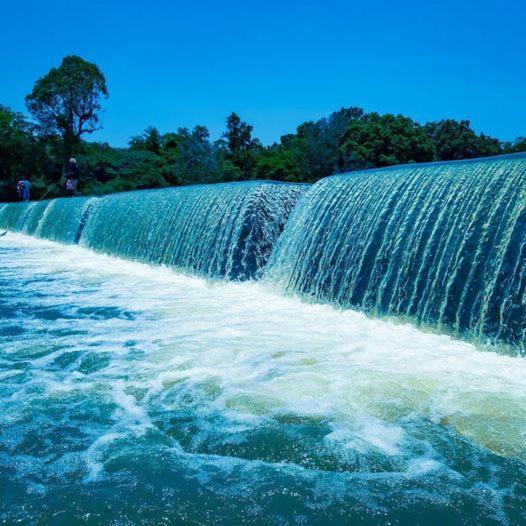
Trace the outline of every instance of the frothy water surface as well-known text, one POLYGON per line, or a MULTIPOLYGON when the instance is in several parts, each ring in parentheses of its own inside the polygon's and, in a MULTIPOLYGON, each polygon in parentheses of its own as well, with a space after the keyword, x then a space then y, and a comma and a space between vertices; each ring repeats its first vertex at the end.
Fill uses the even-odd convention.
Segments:
POLYGON ((0 522, 122 524, 324 524, 447 523, 516 524, 526 519, 526 428, 525 359, 483 351, 467 343, 323 305, 311 305, 273 294, 260 284, 212 282, 88 252, 82 249, 10 234, 0 240, 0 522))

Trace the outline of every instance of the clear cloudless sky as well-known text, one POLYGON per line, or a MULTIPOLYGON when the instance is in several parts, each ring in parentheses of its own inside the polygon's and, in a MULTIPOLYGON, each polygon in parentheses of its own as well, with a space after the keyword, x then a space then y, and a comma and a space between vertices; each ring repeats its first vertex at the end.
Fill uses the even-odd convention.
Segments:
POLYGON ((475 129, 507 140, 526 133, 526 0, 359 1, 260 0, 212 1, 129 1, 0 0, 0 103, 24 112, 24 96, 29 93, 35 80, 60 63, 62 56, 76 54, 99 65, 106 77, 110 96, 104 104, 103 129, 92 137, 119 146, 151 124, 163 132, 204 123, 215 139, 221 134, 227 114, 233 110, 254 125, 254 134, 267 144, 294 130, 299 123, 324 116, 343 106, 358 105, 369 111, 403 113, 421 122, 448 117, 471 120, 475 129))

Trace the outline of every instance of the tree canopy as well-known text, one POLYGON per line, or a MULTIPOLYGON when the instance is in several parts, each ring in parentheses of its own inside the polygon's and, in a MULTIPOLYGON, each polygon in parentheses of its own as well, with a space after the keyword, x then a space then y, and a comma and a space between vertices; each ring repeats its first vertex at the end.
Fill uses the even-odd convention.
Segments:
POLYGON ((53 68, 44 76, 36 82, 31 93, 26 98, 26 103, 28 110, 40 126, 42 133, 47 134, 58 133, 62 135, 65 157, 69 156, 77 144, 82 135, 92 133, 100 128, 98 112, 101 108, 100 99, 108 96, 105 77, 96 65, 88 62, 77 56, 72 55, 64 58, 59 68, 53 68))
POLYGON ((450 119, 446 119, 440 121, 427 123, 424 128, 425 132, 435 145, 436 154, 437 160, 454 160, 481 157, 497 155, 502 152, 503 148, 499 140, 488 136, 484 134, 477 135, 471 127, 468 120, 457 121, 450 119))
POLYGON ((435 148, 433 142, 422 127, 409 118, 401 115, 370 113, 351 121, 341 137, 341 151, 344 169, 351 170, 394 165, 399 164, 425 162, 432 161, 435 156, 435 148))
POLYGON ((368 113, 358 107, 343 108, 321 119, 300 124, 294 133, 283 135, 278 142, 264 147, 254 135, 253 126, 233 112, 227 116, 224 133, 216 140, 212 139, 207 128, 202 125, 161 133, 154 125, 131 138, 127 148, 115 148, 105 143, 87 142, 84 137, 101 127, 99 116, 102 99, 108 95, 105 77, 97 66, 75 56, 67 56, 59 66, 37 81, 26 101, 33 123, 23 115, 0 105, 0 200, 15 199, 16 179, 30 176, 37 197, 45 194, 51 197, 62 194, 61 169, 65 160, 73 153, 79 160, 82 193, 87 195, 142 188, 256 179, 271 179, 292 182, 312 182, 334 173, 406 163, 461 159, 526 151, 526 137, 504 142, 473 130, 469 121, 446 119, 422 125, 403 115, 368 113))

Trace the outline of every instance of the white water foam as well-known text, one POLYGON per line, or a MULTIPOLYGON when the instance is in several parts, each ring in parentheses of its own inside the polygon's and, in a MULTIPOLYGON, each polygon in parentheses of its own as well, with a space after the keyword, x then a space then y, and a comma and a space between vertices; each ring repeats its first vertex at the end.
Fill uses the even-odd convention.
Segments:
MULTIPOLYGON (((56 331, 74 328, 83 334, 61 338, 58 350, 40 356, 38 350, 55 343, 40 341, 41 319, 26 319, 27 334, 9 343, 9 353, 23 352, 37 355, 32 361, 34 386, 45 387, 47 397, 72 395, 82 389, 110 399, 119 407, 110 438, 125 433, 144 433, 153 425, 147 411, 158 405, 165 411, 180 408, 181 398, 171 398, 174 388, 201 393, 207 399, 206 408, 226 415, 230 429, 250 427, 267 418, 292 414, 330 422, 333 431, 323 439, 331 447, 370 450, 389 456, 398 456, 408 438, 401 422, 417 417, 448 427, 499 454, 526 458, 526 396, 524 390, 526 360, 479 350, 471 344, 435 334, 424 333, 411 326, 371 319, 358 312, 337 310, 329 306, 307 304, 271 293, 258 283, 210 282, 170 271, 98 255, 78 247, 67 247, 18 235, 8 235, 1 247, 22 249, 10 266, 14 279, 60 276, 58 282, 36 281, 29 286, 41 294, 40 303, 67 311, 69 305, 80 305, 94 312, 89 321, 79 317, 61 318, 53 322, 56 331), (57 374, 45 368, 55 356, 89 348, 94 353, 108 353, 108 364, 95 374, 84 374, 75 369, 57 374), (96 314, 106 308, 121 309, 124 314, 105 318, 96 314)), ((99 446, 105 439, 97 436, 87 454, 93 477, 99 476, 99 446)), ((12 401, 23 396, 21 391, 12 394, 12 401)))

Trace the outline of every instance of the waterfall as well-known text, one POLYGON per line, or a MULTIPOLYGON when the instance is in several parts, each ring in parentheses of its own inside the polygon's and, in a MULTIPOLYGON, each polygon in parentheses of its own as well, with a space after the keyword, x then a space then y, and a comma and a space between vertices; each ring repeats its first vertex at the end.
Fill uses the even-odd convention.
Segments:
POLYGON ((346 174, 323 179, 311 188, 295 209, 269 261, 267 279, 283 289, 347 307, 353 306, 372 314, 404 317, 457 333, 469 333, 477 338, 502 340, 523 346, 526 342, 525 332, 526 298, 526 156, 520 155, 481 160, 404 166, 346 174))
POLYGON ((84 197, 55 199, 50 201, 2 204, 0 208, 0 227, 67 244, 78 244, 96 251, 138 261, 180 268, 211 277, 224 277, 228 279, 245 280, 259 275, 294 206, 308 186, 302 185, 255 181, 243 183, 231 183, 128 192, 97 198, 84 197))
POLYGON ((33 203, 23 203, 3 203, 0 209, 0 227, 6 229, 13 231, 21 231, 24 223, 24 218, 33 203))
POLYGON ((82 197, 66 198, 53 200, 44 211, 42 218, 35 231, 35 235, 43 238, 68 244, 73 244, 78 243, 82 229, 92 208, 98 200, 96 198, 82 197))
POLYGON ((312 186, 266 182, 227 183, 119 193, 99 198, 74 198, 0 205, 0 227, 70 244, 78 243, 88 249, 137 261, 179 268, 205 276, 241 280, 260 277, 265 268, 265 280, 279 289, 343 307, 354 307, 373 315, 394 316, 456 334, 526 347, 526 154, 478 160, 403 166, 344 174, 324 179, 312 186))
POLYGON ((67 244, 73 244, 77 243, 82 229, 92 205, 97 202, 97 198, 79 197, 77 198, 61 198, 52 200, 5 204, 0 210, 0 227, 13 231, 35 236, 67 244))
POLYGON ((45 212, 51 201, 47 200, 48 201, 33 202, 27 204, 27 210, 21 218, 18 228, 18 230, 26 234, 31 235, 35 234, 41 222, 45 212))
POLYGON ((267 182, 248 182, 193 186, 116 194, 102 198, 88 220, 80 240, 81 245, 101 252, 139 261, 160 264, 187 269, 208 276, 242 280, 254 277, 265 264, 273 246, 280 234, 291 211, 299 197, 305 190, 305 186, 267 182))

